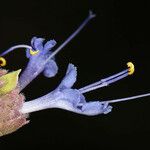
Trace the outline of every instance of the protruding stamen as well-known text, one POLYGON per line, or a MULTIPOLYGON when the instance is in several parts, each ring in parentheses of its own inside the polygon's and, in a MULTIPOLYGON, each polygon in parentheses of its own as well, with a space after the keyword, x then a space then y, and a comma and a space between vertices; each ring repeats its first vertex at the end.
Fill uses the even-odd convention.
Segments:
POLYGON ((128 62, 127 64, 128 68, 128 75, 132 75, 134 73, 135 69, 134 64, 132 62, 128 62))
POLYGON ((39 53, 39 50, 33 51, 35 50, 30 49, 30 54, 34 56, 35 55, 39 53))
POLYGON ((0 58, 0 66, 3 66, 1 67, 6 66, 6 62, 5 58, 1 57, 0 58))
POLYGON ((110 84, 120 80, 128 76, 128 73, 125 73, 117 77, 110 80, 108 80, 102 79, 101 82, 102 80, 101 84, 95 85, 97 86, 90 87, 86 89, 82 90, 83 89, 79 89, 82 94, 85 93, 98 89, 109 85, 110 84))
POLYGON ((96 16, 92 11, 89 11, 89 15, 88 16, 83 22, 76 30, 76 31, 67 38, 66 41, 61 44, 50 56, 47 60, 48 62, 49 60, 50 59, 55 56, 59 51, 60 53, 60 50, 64 48, 74 37, 78 35, 80 31, 84 28, 89 21, 96 16))
POLYGON ((133 74, 135 69, 134 70, 134 66, 132 62, 128 62, 127 65, 129 68, 121 72, 111 76, 107 78, 101 80, 92 84, 91 84, 79 89, 81 93, 84 93, 95 90, 108 85, 124 78, 128 76, 129 75, 133 74))
POLYGON ((115 103, 120 102, 127 101, 140 98, 145 97, 146 97, 150 96, 150 93, 146 93, 148 94, 143 94, 135 96, 128 97, 124 98, 117 99, 104 101, 102 102, 115 103))
POLYGON ((101 84, 104 84, 104 81, 106 83, 108 81, 112 81, 112 79, 116 79, 118 77, 124 75, 122 74, 127 74, 128 70, 123 70, 125 71, 122 71, 118 73, 104 79, 101 79, 101 80, 91 84, 79 89, 81 91, 83 91, 93 87, 95 87, 101 84))
POLYGON ((84 93, 98 89, 109 85, 110 84, 122 79, 128 76, 128 70, 127 69, 121 72, 106 78, 92 84, 91 84, 79 89, 80 92, 83 93, 84 93))
POLYGON ((0 56, 3 56, 7 54, 16 49, 24 48, 27 49, 32 49, 32 47, 27 45, 22 45, 24 44, 20 45, 17 45, 12 47, 0 54, 0 56))

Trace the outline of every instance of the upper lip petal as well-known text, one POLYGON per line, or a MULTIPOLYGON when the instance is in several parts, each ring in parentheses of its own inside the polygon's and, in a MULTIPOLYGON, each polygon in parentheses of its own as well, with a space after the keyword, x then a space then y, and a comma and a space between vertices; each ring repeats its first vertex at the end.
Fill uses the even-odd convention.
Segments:
POLYGON ((34 45, 32 45, 35 50, 43 50, 43 43, 45 39, 41 38, 36 38, 35 40, 34 38, 33 44, 34 45))

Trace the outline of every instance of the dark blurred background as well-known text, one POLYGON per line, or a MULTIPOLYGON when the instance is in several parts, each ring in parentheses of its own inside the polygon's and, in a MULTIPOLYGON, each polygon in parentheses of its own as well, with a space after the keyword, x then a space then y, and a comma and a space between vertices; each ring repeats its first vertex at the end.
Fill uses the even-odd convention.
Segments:
MULTIPOLYGON (((149 66, 150 34, 149 19, 150 13, 148 1, 122 1, 112 0, 108 1, 102 0, 84 0, 80 1, 72 0, 45 0, 41 1, 31 0, 30 2, 24 1, 14 1, 0 2, 0 53, 13 45, 20 44, 30 44, 30 41, 33 36, 42 37, 47 40, 51 39, 55 39, 58 43, 56 47, 60 45, 81 23, 87 17, 89 9, 96 13, 97 17, 90 22, 75 39, 72 40, 56 57, 59 67, 59 73, 53 78, 49 79, 44 77, 42 74, 23 91, 28 101, 43 95, 54 89, 58 84, 64 75, 67 67, 68 63, 74 63, 78 68, 78 80, 74 87, 79 88, 93 82, 125 69, 127 61, 132 61, 135 65, 136 71, 134 75, 105 88, 91 92, 85 95, 88 100, 104 100, 125 97, 149 92, 150 71, 149 66)), ((4 150, 7 149, 36 148, 49 149, 87 149, 91 147, 92 149, 123 148, 129 149, 138 147, 143 148, 149 147, 150 131, 150 98, 142 98, 142 99, 113 104, 113 111, 106 115, 101 115, 93 117, 88 117, 57 109, 50 109, 34 113, 30 115, 30 123, 12 134, 5 136, 0 139, 0 149, 4 150)), ((25 51, 20 49, 6 56, 8 64, 6 68, 10 70, 15 70, 21 68, 25 68, 28 60, 25 56, 25 51)))

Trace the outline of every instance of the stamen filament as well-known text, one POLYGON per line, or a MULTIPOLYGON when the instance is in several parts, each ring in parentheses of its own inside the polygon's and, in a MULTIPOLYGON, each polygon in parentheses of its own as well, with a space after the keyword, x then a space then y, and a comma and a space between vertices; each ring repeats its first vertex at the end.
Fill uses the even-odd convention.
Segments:
POLYGON ((123 70, 125 71, 122 71, 118 73, 104 79, 101 79, 101 80, 86 86, 82 88, 80 88, 80 91, 82 91, 87 89, 101 84, 107 81, 117 77, 123 74, 128 72, 128 70, 123 70))
POLYGON ((121 72, 111 76, 107 78, 101 80, 92 84, 91 84, 79 89, 80 92, 83 93, 84 93, 95 90, 108 85, 124 78, 128 76, 129 75, 133 74, 135 70, 134 65, 132 62, 129 62, 127 63, 128 69, 125 70, 121 72))
POLYGON ((150 93, 146 93, 148 94, 143 94, 135 96, 128 97, 124 98, 117 99, 104 101, 102 102, 115 103, 120 102, 127 101, 140 98, 145 97, 146 97, 150 96, 150 93))
POLYGON ((108 85, 124 78, 128 76, 128 71, 126 70, 123 71, 117 74, 112 76, 112 77, 113 78, 109 77, 105 79, 100 80, 102 81, 98 81, 98 82, 93 84, 95 86, 92 86, 92 84, 90 85, 80 89, 79 90, 82 94, 87 92, 95 90, 101 88, 105 86, 109 86, 108 85), (117 76, 118 75, 120 76, 117 76))
POLYGON ((92 11, 89 11, 89 15, 88 16, 79 27, 78 27, 76 31, 67 38, 65 42, 64 42, 51 54, 47 60, 47 61, 51 59, 53 57, 59 52, 60 52, 60 50, 64 48, 74 37, 78 35, 81 30, 85 27, 90 20, 96 16, 92 11))
POLYGON ((3 56, 11 52, 16 49, 24 48, 28 49, 32 49, 32 47, 28 45, 20 44, 22 45, 17 45, 12 47, 8 49, 2 53, 1 52, 0 56, 3 56))

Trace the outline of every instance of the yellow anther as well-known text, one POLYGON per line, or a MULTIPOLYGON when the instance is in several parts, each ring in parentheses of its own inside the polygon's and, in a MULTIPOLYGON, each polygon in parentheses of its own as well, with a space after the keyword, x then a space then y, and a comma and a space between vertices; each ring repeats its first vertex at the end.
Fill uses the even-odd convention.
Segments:
POLYGON ((35 50, 30 49, 30 54, 32 55, 36 55, 39 51, 40 50, 33 51, 35 50))
POLYGON ((135 70, 134 65, 132 62, 128 62, 127 64, 128 68, 128 74, 131 75, 133 74, 135 70))
POLYGON ((0 58, 0 66, 3 66, 1 67, 6 66, 6 62, 5 58, 1 57, 0 58))

